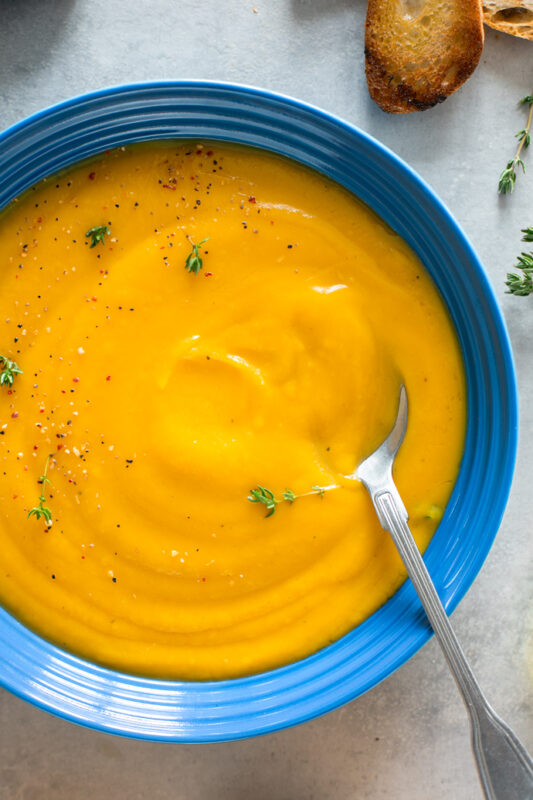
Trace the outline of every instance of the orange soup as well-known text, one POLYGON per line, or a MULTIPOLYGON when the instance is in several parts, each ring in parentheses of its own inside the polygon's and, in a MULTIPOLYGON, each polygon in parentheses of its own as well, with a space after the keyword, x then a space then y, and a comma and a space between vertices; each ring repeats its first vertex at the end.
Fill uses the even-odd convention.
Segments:
POLYGON ((406 383, 410 405, 408 430, 394 472, 419 546, 426 548, 450 495, 462 455, 465 424, 465 382, 456 333, 433 283, 408 245, 361 202, 321 175, 268 153, 228 145, 167 142, 119 149, 40 183, 11 205, 0 218, 0 467, 0 602, 21 621, 47 639, 90 660, 123 671, 164 678, 221 679, 259 672, 305 657, 345 634, 385 602, 406 577, 389 535, 381 530, 365 488, 349 476, 390 430, 396 414, 400 382, 406 383))

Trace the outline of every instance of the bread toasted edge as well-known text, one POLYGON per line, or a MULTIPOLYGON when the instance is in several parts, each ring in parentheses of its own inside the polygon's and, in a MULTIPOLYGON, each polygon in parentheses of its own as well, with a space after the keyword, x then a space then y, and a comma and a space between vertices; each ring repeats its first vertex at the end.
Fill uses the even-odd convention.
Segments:
MULTIPOLYGON (((376 10, 381 0, 369 0, 368 4, 365 31, 365 70, 370 96, 384 111, 391 113, 409 113, 428 109, 444 101, 468 79, 475 69, 480 59, 484 42, 483 18, 481 0, 470 0, 471 12, 467 19, 467 25, 463 29, 464 48, 456 53, 456 59, 450 58, 450 67, 456 66, 455 75, 445 83, 432 83, 429 78, 426 86, 416 85, 424 71, 410 75, 409 79, 396 81, 395 72, 386 66, 384 55, 377 44, 377 31, 373 29, 376 10)), ((449 25, 450 41, 453 37, 454 25, 449 25)), ((425 53, 420 56, 422 61, 426 61, 429 56, 425 53)), ((386 60, 390 64, 391 57, 388 53, 386 60)), ((401 74, 401 63, 396 73, 401 74)))
POLYGON ((516 9, 522 9, 525 11, 533 11, 533 2, 524 3, 511 0, 498 0, 495 2, 484 1, 483 6, 484 21, 486 25, 500 32, 533 41, 533 19, 530 18, 520 21, 520 12, 516 9), (497 14, 504 14, 509 10, 509 16, 507 20, 504 15, 496 17, 497 14))

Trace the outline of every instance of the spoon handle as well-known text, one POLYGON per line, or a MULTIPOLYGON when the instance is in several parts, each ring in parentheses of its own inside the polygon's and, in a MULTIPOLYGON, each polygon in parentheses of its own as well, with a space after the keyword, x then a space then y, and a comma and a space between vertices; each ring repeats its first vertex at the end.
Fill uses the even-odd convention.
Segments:
POLYGON ((455 635, 443 606, 407 523, 408 515, 393 483, 385 490, 371 492, 373 502, 383 527, 390 532, 435 634, 443 651, 466 705, 471 721, 472 745, 482 786, 487 800, 533 800, 533 763, 526 750, 512 731, 496 714, 486 700, 455 635))

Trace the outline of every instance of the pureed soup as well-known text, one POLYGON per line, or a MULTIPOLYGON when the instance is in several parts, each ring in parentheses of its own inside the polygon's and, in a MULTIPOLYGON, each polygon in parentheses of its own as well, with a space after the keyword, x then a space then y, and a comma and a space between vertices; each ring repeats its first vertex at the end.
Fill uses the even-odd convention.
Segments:
POLYGON ((226 145, 167 142, 119 149, 37 185, 10 206, 0 220, 0 380, 0 554, 0 602, 21 621, 47 639, 92 661, 125 671, 164 678, 220 679, 260 672, 306 656, 340 637, 385 603, 406 577, 389 535, 381 530, 365 488, 348 476, 388 433, 395 418, 402 380, 409 396, 409 423, 394 473, 419 547, 426 548, 450 495, 462 455, 465 424, 465 388, 462 361, 454 330, 434 285, 410 248, 361 202, 321 175, 265 152, 226 145))

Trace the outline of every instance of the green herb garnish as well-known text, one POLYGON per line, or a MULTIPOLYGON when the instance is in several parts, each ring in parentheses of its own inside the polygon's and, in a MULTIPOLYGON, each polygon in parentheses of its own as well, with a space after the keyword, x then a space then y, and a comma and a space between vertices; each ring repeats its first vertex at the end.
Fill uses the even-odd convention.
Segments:
POLYGON ((199 254, 199 248, 210 239, 206 238, 202 240, 197 244, 194 244, 188 236, 192 249, 185 261, 185 268, 190 272, 192 272, 197 275, 203 264, 203 260, 199 254))
POLYGON ((259 484, 256 489, 251 489, 250 494, 247 499, 253 503, 261 503, 265 506, 268 513, 265 515, 268 517, 274 514, 276 505, 282 501, 276 500, 272 491, 261 486, 259 484))
POLYGON ((111 231, 108 225, 103 225, 101 226, 96 226, 87 231, 85 235, 87 238, 91 238, 90 248, 94 248, 98 243, 106 244, 104 240, 105 235, 110 235, 111 231))
POLYGON ((427 509, 425 516, 426 519, 432 519, 430 520, 440 521, 443 515, 443 510, 441 506, 434 504, 427 509))
MULTIPOLYGON (((508 273, 506 284, 508 288, 507 293, 513 294, 517 296, 527 296, 533 292, 533 252, 522 252, 517 261, 515 268, 521 270, 521 274, 517 273, 508 273)), ((533 226, 522 230, 523 236, 521 241, 533 242, 533 226)))
POLYGON ((513 193, 516 179, 516 169, 520 166, 525 173, 525 166, 521 156, 522 151, 528 148, 531 142, 531 128, 533 116, 533 95, 528 95, 519 101, 519 105, 529 105, 529 111, 526 126, 515 135, 519 140, 518 148, 513 159, 509 161, 500 176, 498 187, 498 192, 502 194, 513 193))
POLYGON ((45 504, 46 500, 45 493, 45 485, 51 483, 47 476, 49 463, 52 456, 50 453, 47 458, 43 474, 39 479, 41 486, 41 494, 39 498, 39 505, 31 509, 28 513, 27 517, 35 516, 37 520, 44 518, 45 521, 48 527, 52 527, 52 512, 45 504))
POLYGON ((281 498, 276 498, 274 494, 270 489, 257 485, 257 487, 250 490, 250 494, 247 499, 253 503, 260 503, 264 505, 267 511, 266 517, 270 517, 275 513, 276 505, 285 501, 291 504, 297 499, 303 497, 313 495, 320 495, 322 498, 328 489, 335 488, 334 486, 327 487, 313 486, 311 491, 300 494, 296 494, 292 490, 287 489, 282 493, 281 498))
POLYGON ((10 389, 13 385, 16 374, 23 374, 23 372, 14 361, 3 355, 0 355, 0 363, 1 367, 0 374, 0 386, 6 386, 10 389))

